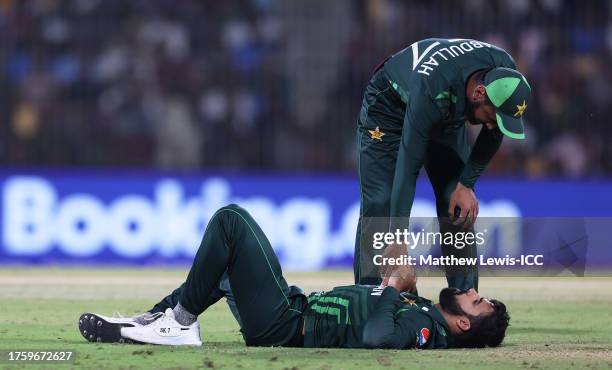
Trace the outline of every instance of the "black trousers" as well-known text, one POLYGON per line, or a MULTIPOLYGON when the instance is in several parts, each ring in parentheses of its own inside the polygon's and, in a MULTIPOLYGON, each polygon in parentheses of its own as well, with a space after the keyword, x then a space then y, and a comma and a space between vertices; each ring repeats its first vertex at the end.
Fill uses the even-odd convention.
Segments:
POLYGON ((154 312, 162 311, 169 307, 174 307, 178 302, 192 314, 199 315, 211 305, 228 293, 232 293, 243 336, 247 345, 254 346, 301 346, 303 342, 302 330, 303 324, 302 312, 308 301, 300 288, 288 285, 283 276, 280 264, 265 234, 247 211, 237 205, 229 205, 218 210, 209 222, 187 278, 184 283, 152 308, 154 312))
MULTIPOLYGON (((384 232, 389 230, 377 230, 386 223, 382 219, 390 216, 390 200, 395 172, 397 167, 402 170, 403 163, 397 163, 397 156, 401 138, 401 132, 387 130, 383 141, 373 141, 370 137, 369 129, 359 124, 357 132, 358 172, 360 184, 360 196, 361 206, 355 246, 354 275, 356 284, 381 284, 381 279, 372 261, 374 254, 371 242, 371 234, 376 231, 384 232)), ((469 155, 470 149, 465 128, 465 126, 449 134, 439 133, 439 139, 430 141, 428 145, 424 166, 435 193, 437 215, 439 220, 441 233, 456 232, 461 230, 448 222, 448 208, 451 195, 457 184, 469 155)), ((461 289, 478 288, 478 267, 456 267, 448 266, 445 270, 448 286, 461 289)), ((476 245, 473 243, 459 250, 451 245, 442 245, 442 255, 454 255, 458 257, 477 257, 476 245)))

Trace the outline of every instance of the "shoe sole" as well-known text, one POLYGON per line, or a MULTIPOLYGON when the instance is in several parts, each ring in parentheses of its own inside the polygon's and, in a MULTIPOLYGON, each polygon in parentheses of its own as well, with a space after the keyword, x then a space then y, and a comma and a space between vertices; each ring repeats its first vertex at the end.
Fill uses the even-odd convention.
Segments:
POLYGON ((137 343, 137 342, 127 338, 122 337, 121 332, 121 327, 130 327, 134 325, 126 324, 112 323, 97 315, 92 313, 83 313, 79 319, 79 330, 82 336, 89 342, 114 343, 137 343))

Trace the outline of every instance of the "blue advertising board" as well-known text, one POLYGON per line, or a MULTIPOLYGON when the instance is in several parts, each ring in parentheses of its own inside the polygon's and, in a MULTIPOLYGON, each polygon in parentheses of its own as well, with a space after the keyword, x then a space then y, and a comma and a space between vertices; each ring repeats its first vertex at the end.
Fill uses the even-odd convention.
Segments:
MULTIPOLYGON (((1 225, 0 264, 26 263, 31 264, 187 264, 193 258, 208 220, 217 209, 226 204, 237 203, 251 212, 267 234, 284 267, 289 270, 315 270, 328 267, 347 267, 351 265, 355 241, 356 224, 359 213, 359 190, 356 178, 350 176, 318 175, 167 173, 140 171, 96 171, 6 170, 0 173, 0 221, 1 225)), ((476 191, 480 205, 480 217, 538 217, 542 216, 603 217, 612 215, 612 182, 598 181, 552 181, 492 180, 483 179, 478 183, 476 191)), ((436 216, 433 194, 427 180, 420 180, 412 216, 436 216)))

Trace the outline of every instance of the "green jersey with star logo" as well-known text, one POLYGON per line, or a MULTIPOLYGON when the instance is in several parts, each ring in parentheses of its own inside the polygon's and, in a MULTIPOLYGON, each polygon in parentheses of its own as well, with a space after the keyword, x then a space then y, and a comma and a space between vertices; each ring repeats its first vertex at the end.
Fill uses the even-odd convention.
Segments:
MULTIPOLYGON (((516 70, 515 62, 506 51, 486 42, 467 39, 426 39, 415 43, 393 55, 383 63, 372 78, 366 90, 358 122, 366 130, 371 130, 372 139, 399 143, 390 204, 390 217, 409 217, 414 197, 416 178, 425 160, 428 142, 433 141, 453 148, 466 162, 459 181, 471 189, 499 147, 503 137, 499 129, 482 129, 472 151, 468 144, 464 127, 468 112, 466 85, 471 75, 476 71, 504 67, 516 70)), ((525 110, 521 105, 520 114, 525 110)))
POLYGON ((395 289, 369 285, 339 286, 330 291, 313 293, 308 297, 308 304, 304 314, 305 328, 304 347, 377 348, 393 348, 397 349, 420 348, 427 349, 448 348, 451 342, 447 325, 443 317, 431 301, 408 293, 398 293, 395 289))

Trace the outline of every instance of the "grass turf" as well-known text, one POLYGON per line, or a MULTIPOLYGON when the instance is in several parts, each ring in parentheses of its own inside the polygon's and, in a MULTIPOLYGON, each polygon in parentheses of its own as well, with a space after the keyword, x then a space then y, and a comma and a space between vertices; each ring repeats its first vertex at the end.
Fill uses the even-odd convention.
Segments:
MULTIPOLYGON (((78 332, 76 322, 82 312, 91 311, 107 314, 117 311, 129 315, 141 312, 178 284, 185 275, 185 270, 67 269, 3 269, 0 273, 0 350, 74 350, 77 354, 74 363, 50 366, 89 368, 157 368, 288 369, 356 369, 373 368, 406 369, 422 368, 433 369, 585 369, 612 368, 612 278, 483 278, 480 292, 503 299, 508 305, 512 318, 505 342, 500 348, 477 350, 408 351, 282 348, 252 348, 244 346, 238 328, 225 304, 218 303, 200 317, 202 337, 205 343, 201 348, 179 348, 145 345, 98 344, 86 342, 78 332)), ((339 271, 308 274, 287 274, 287 280, 310 291, 350 283, 351 273, 339 271)), ((445 282, 440 278, 426 278, 419 282, 419 290, 424 296, 433 297, 445 282)), ((0 367, 24 368, 30 369, 43 366, 39 363, 23 363, 12 365, 5 361, 0 367)))

